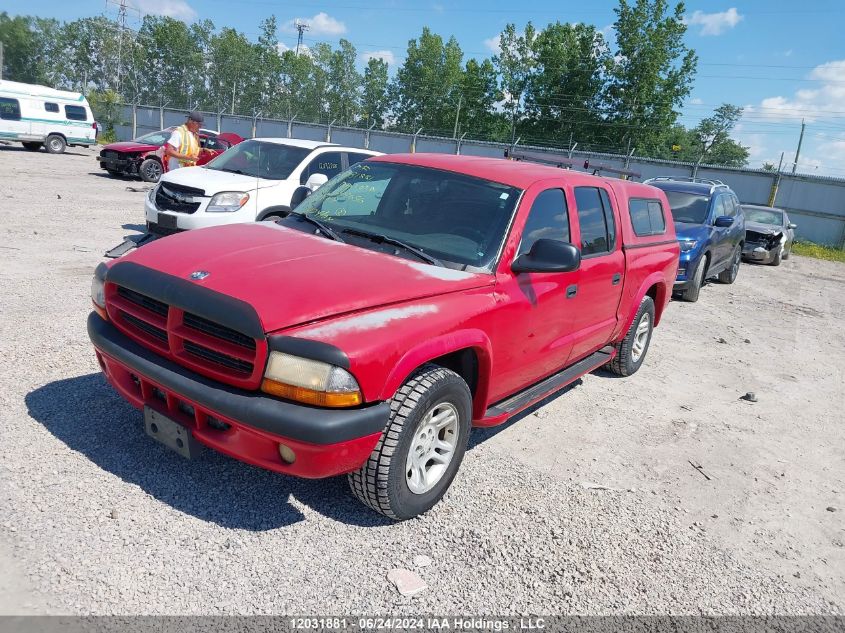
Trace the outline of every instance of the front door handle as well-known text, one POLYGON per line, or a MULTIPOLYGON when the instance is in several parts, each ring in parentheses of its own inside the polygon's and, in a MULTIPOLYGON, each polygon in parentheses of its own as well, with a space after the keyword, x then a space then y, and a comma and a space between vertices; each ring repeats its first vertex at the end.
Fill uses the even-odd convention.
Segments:
POLYGON ((577 292, 577 285, 573 284, 573 285, 568 286, 566 290, 566 294, 567 298, 571 298, 576 296, 577 292))
POLYGON ((621 279, 621 273, 617 273, 613 276, 612 281, 612 285, 617 285, 620 283, 621 279))

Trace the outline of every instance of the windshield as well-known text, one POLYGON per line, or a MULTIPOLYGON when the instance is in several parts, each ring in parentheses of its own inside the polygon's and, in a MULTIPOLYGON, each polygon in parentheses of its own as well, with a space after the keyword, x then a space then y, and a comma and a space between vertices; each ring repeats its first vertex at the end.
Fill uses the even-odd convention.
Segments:
POLYGON ((283 180, 288 178, 292 172, 304 159, 310 153, 308 149, 270 142, 262 142, 254 140, 247 140, 226 151, 206 165, 207 169, 231 172, 264 179, 275 180, 283 180))
POLYGON ((670 191, 664 190, 669 202, 672 214, 675 222, 689 223, 694 224, 703 224, 707 217, 710 199, 709 195, 704 195, 685 192, 670 191))
MULTIPOLYGON (((520 191, 512 187, 446 171, 399 164, 366 162, 356 164, 327 183, 296 207, 295 211, 317 218, 347 241, 365 247, 374 247, 378 244, 360 233, 382 236, 400 241, 452 267, 482 271, 491 270, 506 232, 520 191)), ((404 257, 414 257, 406 251, 390 247, 385 251, 404 257)))
POLYGON ((743 210, 747 221, 771 225, 782 226, 783 222, 783 214, 781 211, 769 209, 759 209, 744 207, 743 210))
POLYGON ((172 134, 172 130, 161 130, 144 135, 133 140, 137 142, 153 145, 163 145, 172 134))

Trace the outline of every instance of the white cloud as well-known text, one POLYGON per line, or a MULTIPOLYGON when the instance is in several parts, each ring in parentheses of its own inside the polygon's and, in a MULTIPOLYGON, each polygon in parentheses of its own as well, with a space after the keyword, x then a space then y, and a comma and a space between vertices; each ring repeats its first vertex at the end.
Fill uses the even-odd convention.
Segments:
POLYGON ((498 34, 490 38, 484 40, 484 44, 486 48, 492 52, 496 53, 500 53, 500 42, 501 36, 498 34))
POLYGON ((364 64, 369 62, 370 59, 375 58, 380 59, 386 62, 391 66, 394 66, 396 62, 396 56, 391 50, 378 50, 372 51, 362 52, 360 56, 364 64))
POLYGON ((291 48, 285 44, 281 42, 278 42, 276 46, 277 50, 278 53, 281 54, 289 50, 291 50, 291 48))
POLYGON ((713 13, 705 13, 699 10, 695 11, 692 16, 684 18, 685 23, 691 26, 701 26, 699 34, 703 36, 714 35, 719 35, 730 29, 734 28, 738 23, 744 19, 743 15, 739 14, 736 8, 731 8, 725 11, 713 13))
POLYGON ((306 23, 309 26, 308 33, 319 36, 326 35, 337 36, 347 32, 347 28, 344 23, 330 16, 324 12, 320 12, 310 18, 306 18, 298 17, 288 21, 281 27, 282 31, 295 34, 297 21, 306 23))
POLYGON ((438 3, 434 3, 431 8, 437 13, 442 14, 444 11, 444 7, 443 5, 438 3))
POLYGON ((818 82, 818 87, 798 89, 792 96, 777 95, 762 99, 759 106, 749 106, 746 110, 747 114, 754 114, 756 118, 764 118, 780 121, 805 119, 809 122, 834 118, 845 100, 845 59, 825 63, 814 68, 807 78, 818 82))
POLYGON ((699 105, 703 104, 703 100, 700 98, 691 98, 688 103, 692 105, 699 105))
POLYGON ((197 16, 197 12, 184 0, 138 0, 137 5, 139 10, 142 14, 166 16, 188 21, 194 20, 197 16))

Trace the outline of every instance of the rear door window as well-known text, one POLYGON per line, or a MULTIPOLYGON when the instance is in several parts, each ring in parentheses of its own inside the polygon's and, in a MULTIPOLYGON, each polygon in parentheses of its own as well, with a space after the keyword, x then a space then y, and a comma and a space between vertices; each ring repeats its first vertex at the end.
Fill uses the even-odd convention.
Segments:
POLYGON ((83 121, 88 121, 87 113, 84 107, 73 105, 65 105, 65 112, 66 118, 70 120, 83 121))
POLYGON ((564 192, 560 189, 548 189, 539 194, 532 205, 522 233, 522 240, 518 251, 520 255, 528 252, 537 240, 543 238, 569 242, 570 238, 568 211, 564 192))
POLYGON ((373 157, 368 154, 357 153, 353 152, 347 152, 348 160, 348 166, 352 166, 352 165, 365 160, 373 157))
POLYGON ((19 101, 16 99, 0 97, 0 119, 7 120, 21 120, 21 113, 19 101))
POLYGON ((49 102, 45 102, 45 109, 47 112, 58 113, 59 111, 59 107, 57 103, 49 102))
POLYGON ((612 251, 615 231, 611 214, 609 225, 603 202, 598 187, 575 187, 575 196, 581 236, 581 248, 582 256, 587 256, 605 253, 612 251))

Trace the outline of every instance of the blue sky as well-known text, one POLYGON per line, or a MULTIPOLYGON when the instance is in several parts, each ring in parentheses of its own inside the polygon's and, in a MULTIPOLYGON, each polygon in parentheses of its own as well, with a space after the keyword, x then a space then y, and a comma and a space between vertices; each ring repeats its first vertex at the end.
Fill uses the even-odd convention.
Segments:
MULTIPOLYGON (((690 127, 724 101, 748 107, 734 137, 751 148, 750 166, 760 166, 765 160, 777 164, 783 151, 785 165, 793 161, 803 116, 808 124, 799 161, 799 171, 845 177, 845 26, 841 0, 814 0, 802 3, 784 0, 730 0, 724 3, 707 0, 685 3, 689 27, 685 42, 699 53, 700 63, 693 91, 683 109, 682 122, 690 127)), ((264 0, 129 0, 143 13, 171 15, 186 20, 210 18, 217 26, 232 26, 255 39, 261 19, 274 13, 282 27, 279 41, 292 48, 297 38, 290 25, 297 17, 312 25, 306 36, 306 45, 319 41, 334 43, 342 36, 354 43, 363 60, 367 54, 385 58, 394 67, 401 62, 409 39, 417 36, 426 25, 445 37, 455 34, 466 55, 479 58, 491 55, 497 33, 510 21, 520 28, 529 20, 539 27, 555 20, 592 23, 612 36, 615 1, 521 0, 448 1, 444 0, 301 0, 295 3, 264 0)), ((115 7, 104 8, 104 0, 81 0, 71 3, 55 0, 28 0, 26 13, 65 20, 105 13, 115 15, 115 7)), ((21 4, 0 0, 0 8, 13 14, 21 11, 21 4)))

